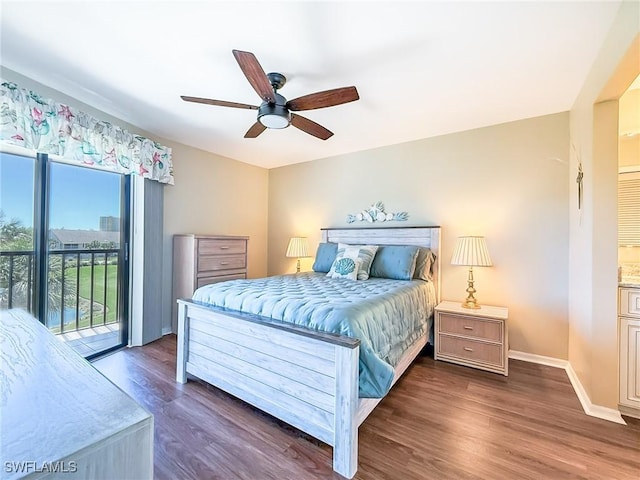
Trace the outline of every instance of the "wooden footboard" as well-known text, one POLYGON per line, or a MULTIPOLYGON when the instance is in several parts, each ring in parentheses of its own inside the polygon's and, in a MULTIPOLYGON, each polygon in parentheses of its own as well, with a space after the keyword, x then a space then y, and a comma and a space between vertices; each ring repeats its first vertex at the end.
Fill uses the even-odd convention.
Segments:
POLYGON ((177 382, 185 383, 189 373, 243 400, 328 444, 333 446, 333 470, 348 478, 353 478, 357 469, 358 423, 358 384, 359 340, 347 337, 315 331, 260 317, 204 306, 185 300, 178 300, 178 323, 177 382))

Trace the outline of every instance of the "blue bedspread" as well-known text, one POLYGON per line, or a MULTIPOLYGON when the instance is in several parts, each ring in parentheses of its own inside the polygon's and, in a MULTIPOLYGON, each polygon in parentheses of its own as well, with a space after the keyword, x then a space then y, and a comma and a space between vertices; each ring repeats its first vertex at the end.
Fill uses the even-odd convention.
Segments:
POLYGON ((237 280, 208 285, 200 288, 193 294, 193 301, 259 315, 291 323, 320 331, 331 332, 360 339, 359 392, 360 397, 379 398, 385 395, 390 389, 394 374, 394 368, 405 350, 422 335, 429 332, 435 300, 435 292, 432 283, 420 280, 406 281, 371 278, 366 281, 357 281, 329 278, 324 274, 309 272, 291 275, 286 275, 250 280, 237 280))

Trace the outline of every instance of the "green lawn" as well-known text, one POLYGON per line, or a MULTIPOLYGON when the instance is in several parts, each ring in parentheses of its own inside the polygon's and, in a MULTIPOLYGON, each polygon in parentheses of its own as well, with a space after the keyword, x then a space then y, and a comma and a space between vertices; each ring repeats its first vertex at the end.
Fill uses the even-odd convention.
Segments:
MULTIPOLYGON (((104 318, 104 314, 101 307, 105 302, 104 296, 105 274, 105 265, 95 265, 93 273, 93 298, 94 304, 93 321, 94 325, 103 323, 104 318)), ((79 327, 82 328, 90 325, 90 320, 89 310, 91 295, 91 266, 81 266, 79 276, 79 296, 86 301, 81 301, 81 309, 79 327)), ((118 265, 107 265, 107 275, 106 304, 107 308, 106 319, 106 323, 111 323, 117 321, 117 287, 118 265)), ((77 269, 74 265, 65 269, 65 277, 70 284, 75 285, 77 269)))

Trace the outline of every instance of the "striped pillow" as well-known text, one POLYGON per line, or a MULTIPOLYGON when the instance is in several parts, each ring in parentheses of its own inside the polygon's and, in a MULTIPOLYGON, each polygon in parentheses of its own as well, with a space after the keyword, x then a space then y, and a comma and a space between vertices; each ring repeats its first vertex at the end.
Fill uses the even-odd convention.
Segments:
POLYGON ((354 246, 342 243, 339 242, 336 259, 343 257, 361 260, 357 276, 357 280, 366 280, 369 278, 371 266, 376 253, 379 247, 375 245, 354 245, 354 246))

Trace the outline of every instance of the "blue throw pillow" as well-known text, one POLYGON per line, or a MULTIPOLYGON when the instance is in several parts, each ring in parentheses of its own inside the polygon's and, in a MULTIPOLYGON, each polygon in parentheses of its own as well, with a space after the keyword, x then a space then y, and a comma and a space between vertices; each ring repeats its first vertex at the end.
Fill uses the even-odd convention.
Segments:
POLYGON ((414 274, 418 252, 418 246, 381 246, 378 251, 373 261, 370 274, 373 277, 385 278, 399 280, 411 280, 414 274))
POLYGON ((337 255, 338 244, 329 242, 330 243, 319 243, 314 263, 312 267, 313 271, 318 272, 326 273, 330 271, 332 265, 337 255))

